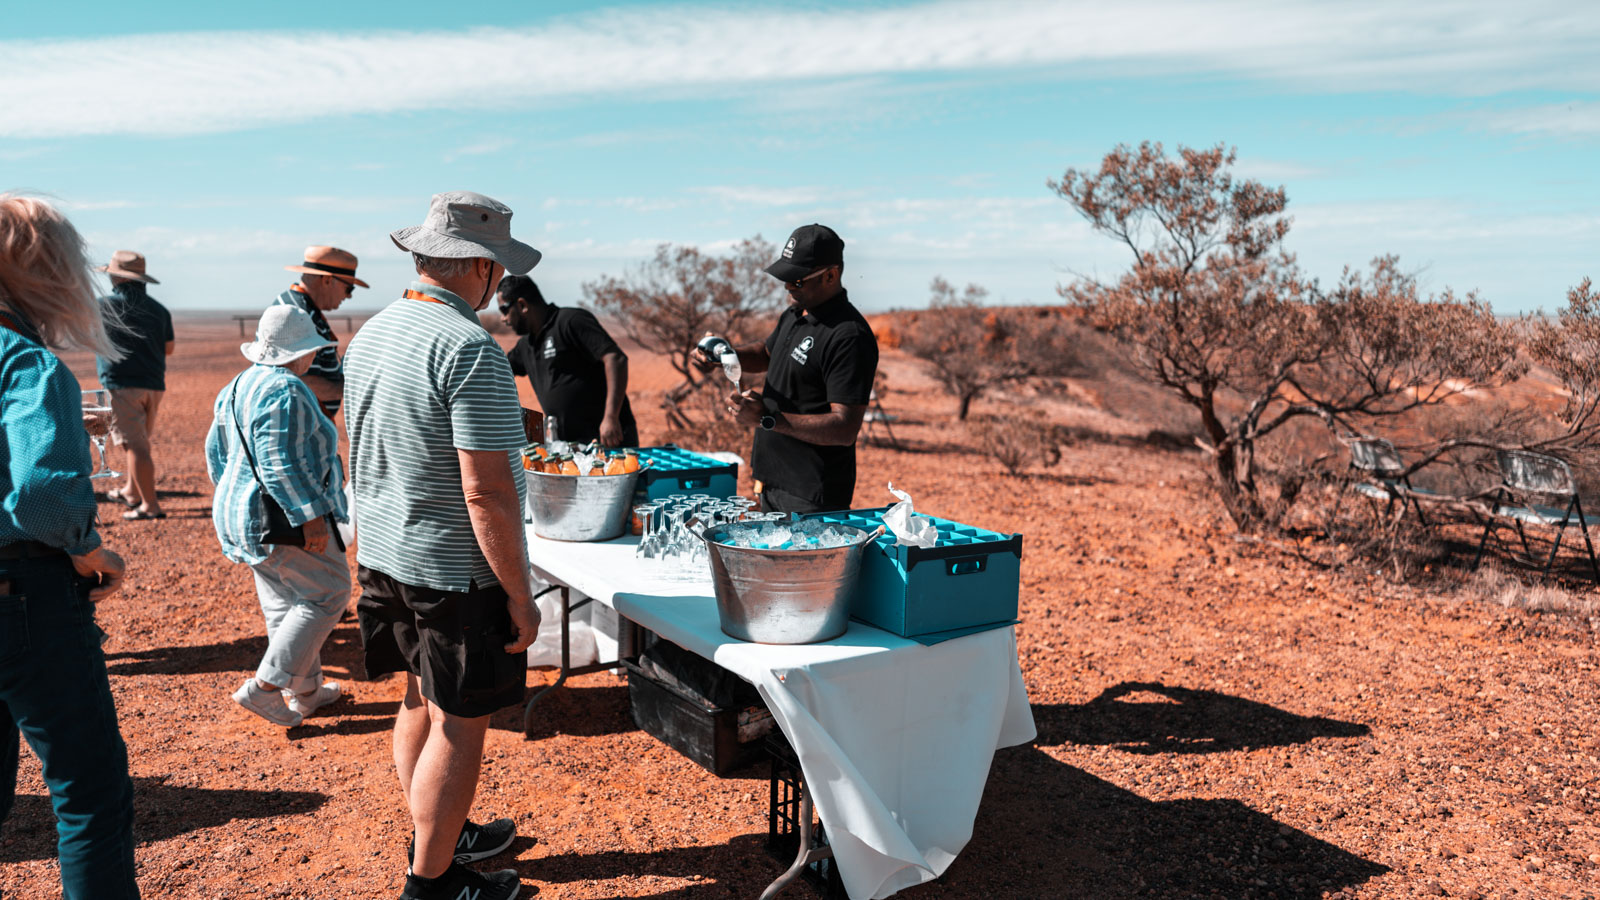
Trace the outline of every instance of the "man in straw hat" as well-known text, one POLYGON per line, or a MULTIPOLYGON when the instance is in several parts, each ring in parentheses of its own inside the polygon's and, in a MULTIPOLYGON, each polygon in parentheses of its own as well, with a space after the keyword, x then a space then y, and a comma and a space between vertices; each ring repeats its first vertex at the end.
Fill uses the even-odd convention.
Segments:
POLYGON ((96 268, 111 275, 112 293, 100 299, 110 336, 124 355, 118 360, 97 356, 97 369, 101 385, 110 391, 113 416, 111 434, 113 441, 127 452, 129 459, 127 479, 122 488, 108 491, 108 496, 131 507, 122 517, 131 520, 166 518, 157 498, 155 468, 150 440, 165 387, 166 357, 174 353, 175 337, 170 312, 147 293, 145 285, 160 283, 146 273, 146 257, 130 250, 117 250, 108 265, 96 268))
POLYGON ((302 278, 278 296, 272 304, 294 306, 309 313, 320 336, 335 343, 317 352, 308 372, 301 377, 311 388, 329 419, 336 415, 342 402, 344 377, 337 350, 337 337, 329 325, 324 314, 335 310, 352 294, 355 287, 369 288, 369 284, 356 277, 357 256, 341 249, 329 246, 311 246, 306 248, 302 265, 284 266, 287 271, 302 273, 302 278))
POLYGON ((519 456, 524 440, 517 391, 505 355, 477 320, 504 273, 525 274, 541 254, 510 236, 511 209, 488 197, 467 191, 434 195, 424 224, 392 232, 394 244, 411 253, 419 277, 403 295, 370 320, 352 340, 345 359, 347 415, 358 526, 359 617, 368 677, 405 670, 408 687, 394 727, 394 759, 414 828, 413 856, 402 896, 408 900, 511 900, 521 888, 515 869, 482 874, 463 865, 502 853, 516 837, 509 817, 480 826, 467 820, 480 769, 483 739, 490 714, 524 699, 524 652, 537 636, 539 616, 531 596, 522 516, 525 488, 519 456))

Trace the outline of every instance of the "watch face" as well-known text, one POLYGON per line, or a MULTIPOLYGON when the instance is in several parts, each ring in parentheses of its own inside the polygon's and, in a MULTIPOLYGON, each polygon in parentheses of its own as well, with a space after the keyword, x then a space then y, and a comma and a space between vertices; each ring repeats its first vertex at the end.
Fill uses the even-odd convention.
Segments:
POLYGON ((776 421, 774 416, 766 415, 761 418, 760 423, 761 428, 765 430, 771 430, 775 427, 776 421))

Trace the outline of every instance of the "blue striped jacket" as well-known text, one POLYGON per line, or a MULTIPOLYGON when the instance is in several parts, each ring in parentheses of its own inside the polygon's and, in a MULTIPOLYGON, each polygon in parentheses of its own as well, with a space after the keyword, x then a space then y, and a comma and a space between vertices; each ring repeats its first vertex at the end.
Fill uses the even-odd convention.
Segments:
POLYGON ((291 524, 299 525, 330 513, 338 521, 348 521, 336 425, 322 413, 314 395, 300 378, 282 367, 256 364, 237 375, 220 393, 214 407, 214 419, 206 441, 208 475, 215 486, 212 518, 224 553, 230 560, 254 565, 264 561, 271 551, 258 541, 266 523, 263 489, 283 508, 291 524), (261 478, 258 482, 241 442, 241 431, 250 438, 250 449, 261 478))

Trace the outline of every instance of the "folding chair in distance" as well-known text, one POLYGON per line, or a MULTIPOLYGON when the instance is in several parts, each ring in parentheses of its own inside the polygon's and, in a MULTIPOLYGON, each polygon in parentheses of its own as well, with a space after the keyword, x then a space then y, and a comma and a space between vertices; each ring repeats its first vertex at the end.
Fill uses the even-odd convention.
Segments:
POLYGON ((1600 524, 1600 518, 1589 517, 1584 514, 1570 467, 1565 461, 1551 455, 1527 451, 1497 451, 1496 457, 1501 479, 1491 499, 1490 515, 1473 564, 1474 570, 1480 565, 1490 536, 1499 519, 1513 522, 1528 562, 1538 564, 1527 538, 1525 524, 1553 528, 1557 531, 1552 547, 1541 568, 1541 577, 1546 577, 1552 568, 1568 525, 1576 525, 1583 537, 1588 560, 1596 582, 1600 584, 1600 569, 1587 528, 1589 524, 1600 524), (1550 498, 1560 506, 1535 502, 1535 498, 1550 498))
POLYGON ((878 398, 876 388, 869 394, 869 406, 864 414, 860 440, 864 443, 871 443, 875 438, 874 433, 877 427, 881 426, 887 436, 889 444, 897 450, 902 449, 892 430, 891 424, 896 417, 886 412, 878 398))
POLYGON ((1398 501, 1403 513, 1405 506, 1411 506, 1422 526, 1431 527, 1417 496, 1427 496, 1436 492, 1413 486, 1408 475, 1402 475, 1406 468, 1394 446, 1386 439, 1365 436, 1347 441, 1350 451, 1350 471, 1363 479, 1351 483, 1350 488, 1368 498, 1386 503, 1384 514, 1386 519, 1398 501))

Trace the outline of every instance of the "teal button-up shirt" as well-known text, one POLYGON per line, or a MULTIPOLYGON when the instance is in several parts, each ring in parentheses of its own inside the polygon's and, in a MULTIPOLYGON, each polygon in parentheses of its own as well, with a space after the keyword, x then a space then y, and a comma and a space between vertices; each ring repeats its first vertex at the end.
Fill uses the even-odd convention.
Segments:
POLYGON ((79 556, 101 545, 95 527, 96 503, 90 483, 91 462, 89 439, 83 425, 80 386, 74 375, 44 344, 37 331, 20 314, 0 306, 0 545, 33 540, 79 556))

